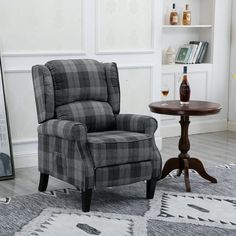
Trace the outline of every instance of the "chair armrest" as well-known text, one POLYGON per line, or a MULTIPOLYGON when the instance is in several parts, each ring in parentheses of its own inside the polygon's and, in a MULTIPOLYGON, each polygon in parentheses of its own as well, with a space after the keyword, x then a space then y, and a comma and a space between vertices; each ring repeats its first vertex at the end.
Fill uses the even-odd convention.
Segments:
POLYGON ((65 139, 72 140, 76 140, 82 142, 86 142, 87 140, 87 130, 86 126, 79 122, 70 121, 64 120, 53 119, 43 123, 38 126, 38 133, 41 134, 50 136, 54 136, 65 139))
POLYGON ((123 130, 127 131, 144 133, 150 135, 154 135, 155 132, 158 126, 158 125, 157 121, 153 118, 148 116, 141 115, 125 114, 120 114, 116 116, 116 124, 117 130, 123 130))

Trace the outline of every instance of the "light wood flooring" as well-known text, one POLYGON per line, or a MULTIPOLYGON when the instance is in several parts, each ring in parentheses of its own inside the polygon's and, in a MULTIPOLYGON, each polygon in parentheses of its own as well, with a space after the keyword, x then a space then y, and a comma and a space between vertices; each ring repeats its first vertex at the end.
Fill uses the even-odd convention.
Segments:
MULTIPOLYGON (((197 157, 203 162, 206 167, 219 165, 224 164, 236 163, 236 132, 224 131, 225 132, 220 132, 192 135, 190 137, 191 148, 190 155, 196 157, 197 157)), ((22 195, 29 194, 37 192, 38 183, 39 179, 39 173, 36 167, 16 169, 16 176, 14 180, 10 180, 0 181, 0 197, 9 197, 17 195, 22 195)), ((178 136, 173 138, 167 138, 163 140, 163 148, 161 151, 163 163, 171 157, 177 156, 179 152, 178 149, 178 136)), ((54 178, 50 177, 49 183, 48 190, 51 190, 63 188, 72 187, 71 185, 65 183, 54 178)))

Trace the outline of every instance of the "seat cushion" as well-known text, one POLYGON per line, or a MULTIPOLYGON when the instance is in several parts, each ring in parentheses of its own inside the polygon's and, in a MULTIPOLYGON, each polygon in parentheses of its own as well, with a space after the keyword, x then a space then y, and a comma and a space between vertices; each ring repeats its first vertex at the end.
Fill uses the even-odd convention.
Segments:
POLYGON ((56 108, 56 115, 57 119, 65 120, 74 121, 80 122, 86 125, 88 132, 101 131, 114 129, 115 125, 115 118, 111 107, 109 103, 104 102, 92 101, 82 101, 80 102, 76 102, 60 106, 56 108))
POLYGON ((69 103, 77 101, 85 100, 108 101, 108 97, 106 77, 103 64, 91 59, 81 59, 79 60, 54 60, 47 63, 46 62, 46 66, 49 70, 51 74, 53 82, 54 90, 55 105, 58 106, 69 103))
POLYGON ((88 133, 88 140, 90 151, 92 155, 94 162, 95 167, 102 167, 123 164, 143 161, 146 160, 151 160, 153 156, 152 137, 145 134, 132 132, 122 131, 108 131, 104 132, 100 132, 88 133))

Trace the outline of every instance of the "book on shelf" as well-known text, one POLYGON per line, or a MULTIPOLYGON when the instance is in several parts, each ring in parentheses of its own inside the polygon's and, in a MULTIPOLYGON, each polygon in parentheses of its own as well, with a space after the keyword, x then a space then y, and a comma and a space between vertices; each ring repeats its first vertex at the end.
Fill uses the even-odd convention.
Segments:
POLYGON ((204 42, 203 48, 201 53, 199 57, 198 63, 203 63, 203 62, 205 58, 209 43, 208 42, 204 42))
POLYGON ((196 54, 198 47, 198 45, 196 44, 191 44, 192 48, 193 48, 188 61, 188 64, 191 64, 193 62, 195 54, 196 54))
POLYGON ((179 49, 176 55, 175 63, 180 64, 196 64, 203 63, 208 47, 209 43, 204 41, 190 41, 189 43, 179 47, 179 49))
POLYGON ((197 63, 197 59, 200 53, 202 46, 203 42, 199 41, 191 41, 188 43, 192 44, 197 45, 197 49, 192 61, 192 62, 189 63, 191 64, 196 64, 197 63))

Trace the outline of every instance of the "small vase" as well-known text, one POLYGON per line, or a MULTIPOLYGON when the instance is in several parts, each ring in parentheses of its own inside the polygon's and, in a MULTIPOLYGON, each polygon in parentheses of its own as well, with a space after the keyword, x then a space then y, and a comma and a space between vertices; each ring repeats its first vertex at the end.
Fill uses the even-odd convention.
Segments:
POLYGON ((175 51, 171 46, 169 47, 168 48, 166 52, 166 63, 169 64, 174 64, 175 62, 175 51))

